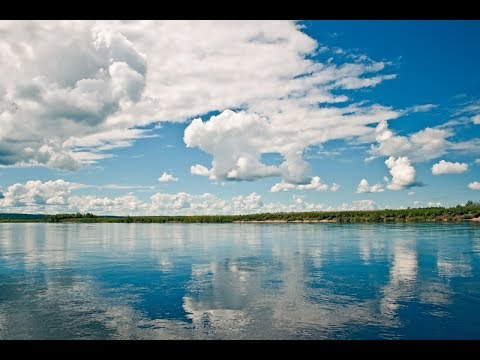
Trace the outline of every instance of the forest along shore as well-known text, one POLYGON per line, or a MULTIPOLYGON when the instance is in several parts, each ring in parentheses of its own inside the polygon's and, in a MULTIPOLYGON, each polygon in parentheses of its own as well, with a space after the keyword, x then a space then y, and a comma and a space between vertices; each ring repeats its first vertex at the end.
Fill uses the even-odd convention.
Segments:
POLYGON ((287 223, 334 223, 381 222, 454 222, 469 221, 480 222, 480 202, 468 201, 466 204, 448 208, 440 207, 396 209, 345 211, 290 212, 237 215, 202 215, 168 216, 113 216, 95 215, 90 213, 62 214, 49 215, 45 214, 0 214, 0 222, 30 222, 53 223, 287 223))

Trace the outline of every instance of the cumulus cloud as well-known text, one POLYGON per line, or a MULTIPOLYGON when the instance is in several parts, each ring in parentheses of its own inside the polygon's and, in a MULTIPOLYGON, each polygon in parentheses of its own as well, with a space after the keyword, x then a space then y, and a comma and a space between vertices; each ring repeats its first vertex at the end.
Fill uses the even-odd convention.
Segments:
MULTIPOLYGON (((286 183, 307 184, 312 181, 308 164, 302 156, 307 147, 338 139, 371 142, 375 123, 385 124, 383 134, 376 135, 383 140, 371 150, 373 156, 407 156, 413 161, 423 161, 443 155, 448 149, 464 152, 480 151, 478 140, 454 144, 445 140, 453 134, 450 130, 428 128, 408 136, 388 136, 386 122, 406 113, 380 105, 362 102, 350 104, 350 94, 357 89, 370 88, 395 78, 395 74, 388 74, 388 62, 374 61, 363 55, 355 57, 342 56, 333 61, 321 58, 327 50, 304 32, 300 24, 290 21, 3 21, 0 25, 0 77, 0 166, 43 166, 73 170, 111 156, 112 149, 133 145, 136 139, 152 135, 144 126, 166 121, 186 121, 212 111, 219 114, 208 119, 196 118, 186 130, 184 139, 187 146, 199 148, 213 156, 212 164, 192 164, 191 173, 221 180, 250 180, 277 175, 286 183), (270 152, 281 154, 284 162, 278 166, 261 163, 261 155, 270 152)), ((407 112, 429 111, 435 104, 412 106, 407 112)), ((477 105, 469 105, 470 116, 475 115, 477 105)))
POLYGON ((336 192, 340 189, 340 185, 334 183, 330 186, 322 182, 321 178, 317 176, 312 177, 310 182, 306 184, 294 184, 283 181, 272 186, 270 190, 272 192, 277 192, 293 190, 305 190, 328 191, 336 192))
POLYGON ((425 161, 436 158, 445 154, 450 144, 446 139, 453 135, 451 131, 446 129, 426 128, 407 136, 402 136, 396 135, 393 131, 389 129, 387 121, 380 121, 375 130, 375 138, 378 145, 371 145, 370 153, 374 156, 391 156, 396 157, 405 156, 414 161, 425 161))
POLYGON ((113 198, 103 197, 99 197, 92 195, 76 196, 72 196, 69 200, 67 208, 69 211, 90 212, 98 214, 126 215, 141 214, 148 212, 149 205, 141 201, 133 194, 131 193, 125 195, 113 198))
POLYGON ((468 188, 472 189, 473 190, 480 190, 480 182, 474 181, 476 182, 472 182, 468 184, 468 188))
POLYGON ((387 188, 391 190, 400 190, 408 188, 416 185, 415 181, 416 171, 412 165, 408 157, 400 157, 396 158, 392 156, 385 161, 385 163, 390 170, 389 171, 392 177, 391 181, 388 183, 387 188))
POLYGON ((259 212, 284 212, 319 211, 340 211, 363 210, 372 210, 377 208, 376 203, 372 200, 363 200, 353 201, 349 203, 343 203, 338 206, 328 206, 324 204, 318 203, 313 203, 306 201, 303 196, 294 195, 292 198, 293 202, 289 204, 281 203, 272 203, 266 204, 261 208, 259 212))
POLYGON ((476 115, 472 117, 472 122, 475 124, 480 124, 480 114, 476 115))
MULTIPOLYGON (((209 178, 211 175, 211 173, 209 169, 202 165, 198 164, 191 166, 191 173, 196 175, 203 176, 208 176, 209 178)), ((216 177, 211 177, 214 179, 216 177)))
POLYGON ((151 196, 149 202, 145 202, 141 201, 132 194, 116 198, 100 198, 92 196, 73 198, 71 208, 79 208, 81 212, 91 211, 98 213, 128 214, 135 215, 184 215, 207 214, 231 214, 252 213, 257 212, 262 208, 263 204, 260 194, 252 193, 246 196, 237 196, 227 200, 222 199, 211 193, 206 193, 198 195, 181 192, 175 194, 157 193, 151 196))
POLYGON ((173 174, 167 174, 165 171, 158 179, 158 181, 163 182, 167 182, 171 181, 174 182, 178 181, 178 178, 174 177, 173 174))
POLYGON ((3 55, 0 61, 0 72, 5 92, 0 101, 0 165, 45 165, 50 167, 73 170, 81 166, 81 160, 75 158, 73 149, 65 143, 72 137, 82 138, 91 134, 100 133, 106 129, 105 120, 112 114, 128 107, 139 100, 145 86, 146 66, 145 56, 120 33, 112 28, 101 27, 91 22, 33 21, 15 22, 2 22, 0 28, 2 35, 0 46, 3 55))
POLYGON ((209 214, 242 213, 256 212, 263 207, 261 196, 255 193, 244 196, 237 196, 227 200, 222 199, 210 193, 206 193, 198 195, 181 192, 176 194, 156 193, 150 197, 149 201, 142 201, 135 194, 131 193, 116 197, 101 197, 93 195, 74 195, 74 191, 81 188, 87 188, 95 186, 67 182, 61 179, 46 182, 36 181, 29 181, 24 184, 17 183, 8 187, 4 197, 0 198, 0 207, 12 211, 24 213, 90 212, 98 214, 133 215, 176 214, 209 214))
MULTIPOLYGON (((232 118, 226 122, 240 121, 239 130, 245 130, 248 123, 252 126, 251 138, 237 142, 233 158, 227 162, 221 155, 223 148, 204 150, 215 155, 209 177, 242 180, 250 180, 267 176, 282 176, 284 180, 299 183, 309 180, 301 152, 307 145, 339 138, 362 136, 372 131, 367 125, 397 117, 399 113, 378 105, 360 105, 337 108, 334 104, 349 101, 346 91, 374 86, 396 76, 382 73, 387 63, 373 61, 365 57, 352 63, 335 63, 312 58, 319 44, 303 32, 300 25, 290 21, 6 21, 0 24, 1 77, 0 100, 0 165, 13 166, 41 165, 73 170, 84 164, 90 164, 109 156, 108 151, 118 147, 130 146, 136 139, 150 135, 148 131, 138 129, 142 126, 163 121, 186 121, 195 116, 213 111, 223 112, 228 109, 245 109, 241 116, 252 118, 244 121, 232 118), (285 157, 285 163, 280 169, 260 163, 259 155, 272 149, 285 157), (258 133, 266 128, 265 134, 258 133)), ((209 149, 198 122, 192 123, 193 132, 191 145, 209 149)), ((211 140, 214 144, 218 138, 235 130, 215 124, 211 140)))
MULTIPOLYGON (((272 129, 267 118, 254 113, 226 111, 219 115, 211 117, 209 121, 204 123, 200 118, 194 119, 190 125, 185 129, 184 138, 187 147, 198 147, 202 150, 214 154, 214 159, 210 170, 201 165, 192 166, 191 172, 200 175, 209 176, 214 179, 241 180, 249 180, 269 176, 278 176, 282 171, 280 167, 263 165, 259 160, 263 147, 268 145, 262 143, 263 139, 256 138, 259 132, 268 137, 272 129)), ((305 165, 301 162, 290 161, 283 164, 283 168, 288 174, 300 181, 305 180, 303 174, 305 165)))
MULTIPOLYGON (((398 190, 420 184, 415 182, 415 170, 410 161, 421 162, 437 158, 447 153, 447 151, 470 152, 475 152, 479 151, 480 147, 476 139, 454 143, 446 139, 454 135, 452 130, 447 128, 427 128, 411 134, 407 136, 396 135, 395 132, 389 129, 387 121, 380 121, 376 127, 375 132, 375 137, 377 145, 372 144, 369 152, 372 156, 365 159, 367 162, 379 156, 390 156, 386 163, 393 177, 392 181, 386 188, 393 190, 398 190), (401 159, 402 164, 396 163, 401 159)), ((446 171, 458 171, 454 173, 464 172, 468 169, 468 165, 458 163, 449 165, 441 162, 432 168, 432 174, 437 175, 446 171)))
POLYGON ((432 166, 432 174, 434 175, 449 174, 460 174, 466 172, 468 169, 468 165, 467 163, 463 163, 455 162, 455 163, 444 161, 446 160, 439 160, 441 161, 437 163, 432 166))
POLYGON ((64 205, 68 204, 68 200, 72 190, 82 187, 82 185, 74 183, 67 182, 61 179, 53 181, 42 182, 39 180, 26 182, 25 184, 17 183, 8 187, 1 201, 1 205, 5 207, 17 207, 33 205, 64 205))
POLYGON ((238 196, 233 198, 232 201, 232 207, 235 209, 241 209, 241 211, 252 212, 253 212, 257 211, 263 207, 263 202, 261 196, 256 193, 251 193, 250 195, 246 196, 238 196))
POLYGON ((428 127, 419 131, 406 136, 401 136, 389 129, 387 121, 380 121, 375 130, 376 145, 372 144, 368 154, 372 155, 364 160, 368 162, 380 156, 394 156, 392 157, 407 156, 412 162, 422 162, 437 158, 449 152, 454 152, 458 154, 476 154, 480 153, 480 140, 475 138, 457 142, 446 140, 454 136, 452 125, 458 125, 457 121, 454 120, 433 128, 428 127))
POLYGON ((378 208, 376 202, 372 200, 366 199, 362 200, 352 201, 352 204, 343 204, 341 208, 339 209, 344 210, 374 210, 378 208))
POLYGON ((262 196, 254 192, 247 195, 235 196, 229 199, 223 199, 211 193, 193 194, 182 192, 171 194, 158 192, 154 194, 146 201, 138 198, 135 194, 131 193, 115 197, 101 197, 89 194, 85 195, 75 195, 76 190, 96 187, 91 185, 72 183, 59 179, 44 182, 38 181, 29 181, 24 184, 18 183, 8 187, 4 198, 0 198, 0 209, 6 212, 31 213, 46 213, 89 212, 100 215, 184 215, 207 214, 236 214, 278 212, 319 211, 376 209, 375 201, 369 200, 354 201, 336 206, 306 201, 303 196, 293 195, 290 202, 274 202, 266 203, 262 200, 262 196))
POLYGON ((192 172, 207 176, 213 179, 240 180, 251 180, 271 176, 281 176, 284 181, 295 184, 304 184, 313 180, 308 176, 309 165, 303 158, 303 152, 308 146, 332 140, 362 136, 371 132, 371 128, 365 125, 389 118, 396 118, 397 112, 379 105, 368 108, 361 108, 353 105, 342 108, 304 106, 298 109, 298 104, 290 100, 280 101, 257 106, 257 111, 236 111, 226 110, 218 115, 212 116, 204 123, 201 118, 194 119, 184 132, 184 140, 188 147, 196 147, 213 155, 212 167, 208 169, 204 165, 192 167, 192 172), (280 153, 284 160, 281 165, 277 166, 263 164, 260 159, 263 153, 280 153))
POLYGON ((380 184, 370 185, 366 179, 362 179, 358 185, 357 188, 356 192, 359 193, 370 193, 383 192, 384 190, 383 186, 380 184))

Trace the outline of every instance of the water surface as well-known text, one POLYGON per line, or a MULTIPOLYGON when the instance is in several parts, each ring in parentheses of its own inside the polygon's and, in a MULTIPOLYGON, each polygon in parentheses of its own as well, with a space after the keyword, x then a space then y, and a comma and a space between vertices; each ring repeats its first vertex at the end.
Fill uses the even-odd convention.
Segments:
POLYGON ((0 224, 0 339, 332 339, 480 339, 480 224, 470 223, 450 224, 145 224, 12 224, 0 224))

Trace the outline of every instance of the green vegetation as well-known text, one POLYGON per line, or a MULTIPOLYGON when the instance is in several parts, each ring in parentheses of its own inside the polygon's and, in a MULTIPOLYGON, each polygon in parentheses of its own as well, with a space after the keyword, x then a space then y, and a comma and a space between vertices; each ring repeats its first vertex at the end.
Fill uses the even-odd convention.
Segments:
POLYGON ((47 216, 48 215, 36 214, 28 214, 6 213, 0 213, 0 222, 43 222, 47 216))
POLYGON ((469 201, 465 204, 450 208, 437 207, 419 208, 412 208, 396 210, 344 211, 309 212, 271 213, 240 215, 207 215, 185 216, 97 216, 90 213, 80 214, 33 215, 17 214, 0 214, 0 222, 39 222, 62 223, 68 222, 83 223, 96 223, 100 222, 117 223, 217 223, 250 222, 326 222, 355 223, 353 222, 422 222, 445 221, 467 221, 480 217, 480 202, 469 201))

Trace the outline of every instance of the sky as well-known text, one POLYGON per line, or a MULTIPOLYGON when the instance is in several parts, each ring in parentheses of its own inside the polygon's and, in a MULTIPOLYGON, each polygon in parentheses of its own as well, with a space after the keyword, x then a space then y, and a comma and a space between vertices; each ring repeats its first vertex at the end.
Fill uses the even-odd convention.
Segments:
POLYGON ((118 215, 163 215, 228 214, 291 211, 353 210, 439 206, 453 206, 480 199, 480 51, 480 21, 332 21, 46 21, 0 21, 0 213, 37 213, 84 212, 118 215))

